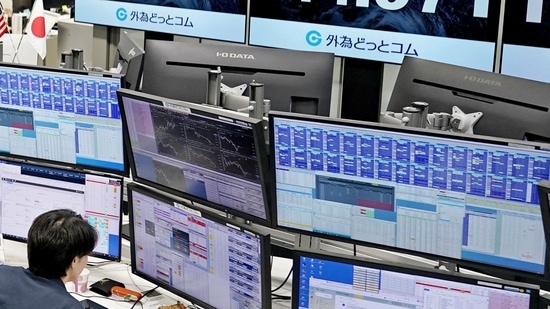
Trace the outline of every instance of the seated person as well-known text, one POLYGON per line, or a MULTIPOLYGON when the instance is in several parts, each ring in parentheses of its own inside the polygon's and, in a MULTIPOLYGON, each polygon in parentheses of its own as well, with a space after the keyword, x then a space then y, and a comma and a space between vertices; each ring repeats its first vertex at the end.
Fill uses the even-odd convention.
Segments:
POLYGON ((65 287, 65 283, 75 281, 88 262, 88 254, 92 252, 96 244, 98 237, 96 230, 72 210, 61 209, 46 212, 35 218, 28 232, 27 249, 27 255, 29 268, 10 266, 4 265, 0 266, 0 308, 10 309, 15 308, 56 308, 63 309, 67 308, 82 309, 81 303, 68 293, 65 287))

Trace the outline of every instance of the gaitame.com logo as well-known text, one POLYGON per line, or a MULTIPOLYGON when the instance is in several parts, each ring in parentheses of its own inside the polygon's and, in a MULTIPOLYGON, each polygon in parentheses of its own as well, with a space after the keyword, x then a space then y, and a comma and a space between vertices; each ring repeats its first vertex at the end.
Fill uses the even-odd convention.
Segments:
POLYGON ((116 10, 116 17, 119 21, 123 21, 126 20, 127 16, 127 12, 126 9, 122 8, 120 8, 116 10))
POLYGON ((311 46, 316 46, 320 45, 322 41, 322 37, 321 33, 315 30, 312 30, 307 33, 305 38, 308 45, 309 44, 311 46))

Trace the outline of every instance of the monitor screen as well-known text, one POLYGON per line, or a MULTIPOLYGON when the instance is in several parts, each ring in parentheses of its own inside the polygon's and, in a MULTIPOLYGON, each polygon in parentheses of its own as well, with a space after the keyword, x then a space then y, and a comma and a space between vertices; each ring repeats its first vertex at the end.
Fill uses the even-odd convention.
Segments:
POLYGON ((124 115, 127 146, 129 150, 132 174, 135 180, 194 200, 203 204, 264 225, 271 225, 271 214, 268 206, 266 177, 267 165, 266 145, 262 121, 229 113, 219 109, 181 102, 178 109, 159 105, 170 100, 129 90, 120 90, 119 95, 124 115))
POLYGON ((322 0, 308 1, 294 1, 278 0, 272 1, 250 0, 250 9, 249 44, 255 45, 320 52, 329 52, 339 56, 393 63, 401 63, 404 56, 413 56, 490 71, 493 69, 498 31, 499 17, 501 0, 467 1, 405 1, 383 0, 372 1, 366 0, 349 1, 345 0, 331 1, 322 0))
POLYGON ((132 272, 205 308, 236 308, 271 309, 270 286, 270 247, 269 237, 240 227, 221 216, 206 213, 160 193, 135 184, 128 184, 128 194, 130 223, 132 272))
MULTIPOLYGON (((43 0, 43 5, 44 9, 59 9, 63 6, 74 6, 76 0, 43 0)), ((26 9, 31 10, 34 2, 34 0, 12 0, 12 12, 17 13, 22 12, 26 9)))
POLYGON ((550 18, 548 18, 550 11, 550 1, 506 1, 503 25, 502 50, 500 73, 544 82, 550 82, 550 18))
POLYGON ((404 106, 410 106, 412 102, 419 101, 429 103, 429 113, 445 113, 452 114, 453 106, 457 106, 465 115, 481 112, 484 114, 477 121, 473 127, 474 134, 538 141, 550 142, 550 127, 539 124, 550 122, 549 104, 550 90, 548 84, 520 78, 493 73, 411 57, 407 57, 401 66, 387 109, 392 112, 402 112, 404 106))
POLYGON ((265 98, 271 100, 271 110, 286 111, 329 116, 330 107, 334 60, 334 54, 303 52, 233 45, 218 45, 152 40, 147 40, 143 74, 143 92, 189 102, 206 103, 208 72, 220 68, 222 77, 222 83, 231 89, 232 96, 236 101, 240 96, 245 102, 244 106, 248 106, 249 92, 247 88, 242 93, 240 85, 248 86, 253 81, 264 84, 265 98))
POLYGON ((473 267, 482 265, 484 270, 518 275, 523 272, 526 278, 542 278, 546 269, 546 247, 542 238, 543 226, 536 187, 538 181, 550 179, 550 151, 541 150, 536 143, 436 131, 431 130, 283 113, 271 113, 270 118, 270 140, 275 190, 273 194, 277 226, 305 233, 434 258, 452 261, 473 267))
POLYGON ((96 228, 99 238, 96 246, 91 255, 105 259, 119 261, 121 257, 122 188, 122 178, 85 173, 12 161, 2 160, 0 164, 0 200, 1 206, 0 229, 4 238, 19 241, 26 241, 28 232, 34 218, 43 213, 54 209, 69 208, 79 214, 91 225, 96 228))
POLYGON ((145 52, 141 46, 131 38, 127 31, 121 31, 120 40, 114 57, 113 68, 122 75, 124 76, 122 87, 127 89, 140 90, 142 73, 143 71, 143 61, 145 52))
POLYGON ((406 265, 391 264, 367 259, 347 256, 340 256, 309 252, 296 251, 294 257, 292 309, 327 308, 386 308, 491 308, 538 309, 539 286, 516 282, 443 271, 427 268, 412 268, 406 265))
POLYGON ((75 21, 122 28, 141 30, 226 41, 244 43, 245 39, 246 16, 248 0, 219 0, 197 1, 168 0, 74 0, 75 4, 75 21))
POLYGON ((128 170, 125 164, 122 136, 122 123, 116 93, 121 85, 121 77, 113 74, 72 70, 64 70, 38 66, 28 66, 4 63, 0 63, 0 154, 35 159, 82 168, 109 172, 126 175, 128 170))

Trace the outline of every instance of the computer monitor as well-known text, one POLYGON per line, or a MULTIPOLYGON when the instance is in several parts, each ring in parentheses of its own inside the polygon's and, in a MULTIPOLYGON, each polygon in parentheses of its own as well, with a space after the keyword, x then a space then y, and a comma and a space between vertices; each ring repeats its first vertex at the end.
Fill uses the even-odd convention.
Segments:
POLYGON ((95 248, 91 255, 97 257, 109 260, 120 261, 121 257, 122 188, 122 177, 109 176, 75 171, 14 161, 2 160, 0 164, 0 200, 1 206, 0 229, 4 238, 19 241, 26 241, 28 232, 33 220, 39 215, 47 211, 64 208, 71 209, 82 216, 91 226, 95 227, 99 237, 95 248))
POLYGON ((546 180, 542 180, 537 184, 537 188, 539 197, 540 208, 544 229, 544 233, 547 245, 550 238, 550 181, 546 180))
POLYGON ((550 122, 549 104, 547 99, 550 95, 550 89, 546 83, 493 73, 457 66, 411 57, 407 57, 401 66, 387 109, 392 112, 402 112, 403 107, 410 106, 412 102, 419 101, 429 103, 429 113, 438 112, 452 113, 452 107, 456 106, 466 114, 482 112, 482 116, 473 127, 474 134, 539 141, 550 141, 550 127, 541 124, 550 122))
POLYGON ((452 262, 481 269, 491 274, 520 276, 537 282, 547 274, 546 246, 543 237, 543 226, 536 187, 539 180, 550 180, 550 152, 547 144, 413 128, 383 124, 277 112, 271 112, 269 120, 270 125, 271 165, 275 192, 271 193, 276 214, 274 221, 278 227, 306 234, 350 242, 452 262))
POLYGON ((154 191, 134 183, 128 185, 128 194, 130 222, 132 272, 204 308, 238 308, 271 309, 270 282, 270 247, 269 236, 255 232, 249 228, 244 228, 221 216, 208 213, 158 191, 154 191))
POLYGON ((168 99, 129 90, 123 89, 118 92, 121 105, 123 109, 125 134, 134 180, 174 194, 194 199, 207 206, 265 225, 271 225, 271 214, 268 202, 268 179, 266 175, 268 168, 264 127, 261 120, 237 115, 218 108, 212 108, 191 103, 178 102, 179 108, 164 107, 161 103, 173 101, 168 99))
POLYGON ((550 19, 546 17, 550 9, 550 2, 546 1, 506 1, 504 12, 502 36, 502 47, 500 73, 539 81, 547 83, 550 82, 550 38, 548 34, 550 30, 550 19))
POLYGON ((500 0, 482 1, 397 1, 393 0, 337 1, 317 0, 313 1, 263 0, 250 0, 249 44, 256 45, 319 52, 330 52, 341 57, 363 59, 400 64, 404 57, 408 55, 485 70, 492 72, 499 31, 500 0))
MULTIPOLYGON (((232 45, 220 45, 152 40, 147 40, 144 64, 142 91, 148 93, 174 99, 198 103, 206 103, 208 72, 220 68, 222 73, 222 83, 240 95, 240 85, 248 86, 253 81, 264 84, 264 96, 271 101, 271 110, 286 111, 329 116, 330 107, 334 60, 334 55, 329 53, 316 53, 232 45)), ((242 95, 247 104, 249 93, 247 88, 242 95)))
POLYGON ((78 70, 65 70, 40 66, 30 66, 1 62, 0 67, 0 129, 3 133, 0 139, 0 155, 43 160, 52 163, 67 165, 78 168, 103 171, 127 176, 128 170, 123 149, 122 134, 122 123, 116 93, 121 85, 121 76, 108 73, 89 72, 78 70))
POLYGON ((143 60, 145 52, 141 46, 131 38, 127 31, 121 31, 120 40, 118 44, 116 54, 115 52, 113 67, 123 75, 123 88, 135 90, 140 90, 141 80, 143 69, 143 60))
POLYGON ((75 21, 120 28, 133 29, 186 36, 211 39, 241 43, 245 42, 246 19, 248 0, 209 0, 205 1, 161 0, 73 0, 75 4, 75 21))
POLYGON ((428 268, 413 268, 409 265, 389 264, 382 261, 341 255, 303 251, 295 251, 293 262, 294 267, 293 274, 292 309, 324 308, 460 308, 499 308, 538 309, 539 286, 483 276, 477 276, 428 268))

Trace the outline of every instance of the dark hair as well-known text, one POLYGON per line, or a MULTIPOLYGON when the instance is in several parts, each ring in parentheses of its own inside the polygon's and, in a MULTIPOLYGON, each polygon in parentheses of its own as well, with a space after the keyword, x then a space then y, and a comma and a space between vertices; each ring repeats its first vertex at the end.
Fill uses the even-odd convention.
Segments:
POLYGON ((82 257, 87 255, 92 252, 96 244, 98 237, 96 230, 72 210, 66 209, 59 209, 46 212, 35 218, 29 230, 27 240, 27 253, 29 269, 33 274, 47 278, 60 278, 66 275, 66 272, 75 257, 82 257))

